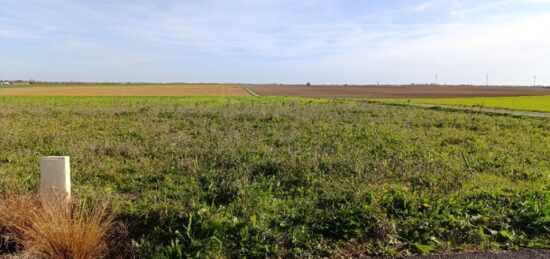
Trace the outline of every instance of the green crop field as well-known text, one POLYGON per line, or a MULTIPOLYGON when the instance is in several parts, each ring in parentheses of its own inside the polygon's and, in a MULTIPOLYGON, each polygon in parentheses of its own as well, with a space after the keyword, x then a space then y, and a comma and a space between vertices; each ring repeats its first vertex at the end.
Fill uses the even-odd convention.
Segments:
MULTIPOLYGON (((268 97, 185 98, 179 97, 0 97, 0 195, 37 191, 39 179, 39 157, 46 155, 67 155, 71 157, 74 199, 103 199, 110 196, 118 224, 110 242, 115 253, 139 255, 145 257, 305 257, 375 255, 394 255, 486 249, 515 249, 519 247, 550 247, 550 118, 523 118, 437 110, 354 101, 268 97)), ((516 107, 530 100, 548 101, 549 96, 499 100, 518 100, 516 107)))
POLYGON ((401 99, 380 99, 380 101, 389 102, 396 102, 400 103, 405 102, 411 103, 430 104, 452 105, 465 106, 471 106, 493 108, 517 110, 550 112, 550 96, 524 96, 520 97, 485 97, 463 98, 423 98, 401 99))

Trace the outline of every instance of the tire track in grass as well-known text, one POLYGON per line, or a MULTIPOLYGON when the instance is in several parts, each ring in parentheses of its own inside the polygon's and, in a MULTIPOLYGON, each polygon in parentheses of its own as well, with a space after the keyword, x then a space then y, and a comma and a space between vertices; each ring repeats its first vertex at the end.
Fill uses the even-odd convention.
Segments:
POLYGON ((378 100, 373 102, 381 104, 401 106, 408 106, 424 108, 429 109, 443 109, 464 111, 503 115, 522 116, 537 117, 550 118, 550 113, 544 112, 513 110, 493 108, 480 107, 460 106, 453 105, 433 104, 407 103, 388 102, 378 100))

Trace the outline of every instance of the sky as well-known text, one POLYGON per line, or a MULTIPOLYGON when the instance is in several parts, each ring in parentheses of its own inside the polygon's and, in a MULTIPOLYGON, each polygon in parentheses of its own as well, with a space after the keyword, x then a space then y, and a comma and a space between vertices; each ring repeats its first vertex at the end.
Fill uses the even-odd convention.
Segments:
POLYGON ((340 84, 388 84, 433 83, 437 77, 440 84, 485 84, 489 74, 489 84, 510 85, 534 85, 534 75, 538 85, 550 85, 550 0, 266 0, 0 0, 0 79, 28 79, 52 81, 149 82, 289 83, 340 84))

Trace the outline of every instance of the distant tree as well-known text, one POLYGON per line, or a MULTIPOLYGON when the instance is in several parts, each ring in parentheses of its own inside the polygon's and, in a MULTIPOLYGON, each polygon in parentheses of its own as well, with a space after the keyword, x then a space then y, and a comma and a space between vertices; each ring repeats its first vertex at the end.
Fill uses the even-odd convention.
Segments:
POLYGON ((311 86, 311 84, 312 83, 308 82, 307 81, 306 86, 311 86))

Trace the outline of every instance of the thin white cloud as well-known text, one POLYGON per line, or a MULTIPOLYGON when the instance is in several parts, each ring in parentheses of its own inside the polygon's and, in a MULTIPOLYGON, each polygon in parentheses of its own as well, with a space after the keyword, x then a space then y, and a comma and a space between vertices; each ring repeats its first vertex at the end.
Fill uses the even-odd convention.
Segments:
POLYGON ((426 1, 415 6, 411 9, 414 11, 420 12, 425 11, 434 7, 439 3, 442 1, 436 0, 429 0, 431 1, 426 1))
POLYGON ((533 74, 538 74, 540 78, 550 79, 550 74, 543 68, 549 66, 550 50, 544 42, 550 42, 550 33, 545 28, 550 22, 550 15, 543 14, 521 18, 510 16, 506 16, 473 22, 458 22, 433 26, 416 30, 421 36, 404 41, 399 37, 387 39, 376 48, 364 48, 361 55, 349 55, 327 60, 327 72, 346 73, 340 69, 353 70, 355 74, 349 74, 348 78, 354 78, 356 82, 375 81, 392 82, 414 82, 419 83, 430 82, 435 74, 439 74, 444 83, 483 83, 486 72, 491 74, 492 83, 499 84, 529 84, 533 74), (356 76, 360 71, 364 76, 356 76), (409 81, 402 80, 409 77, 409 81))

